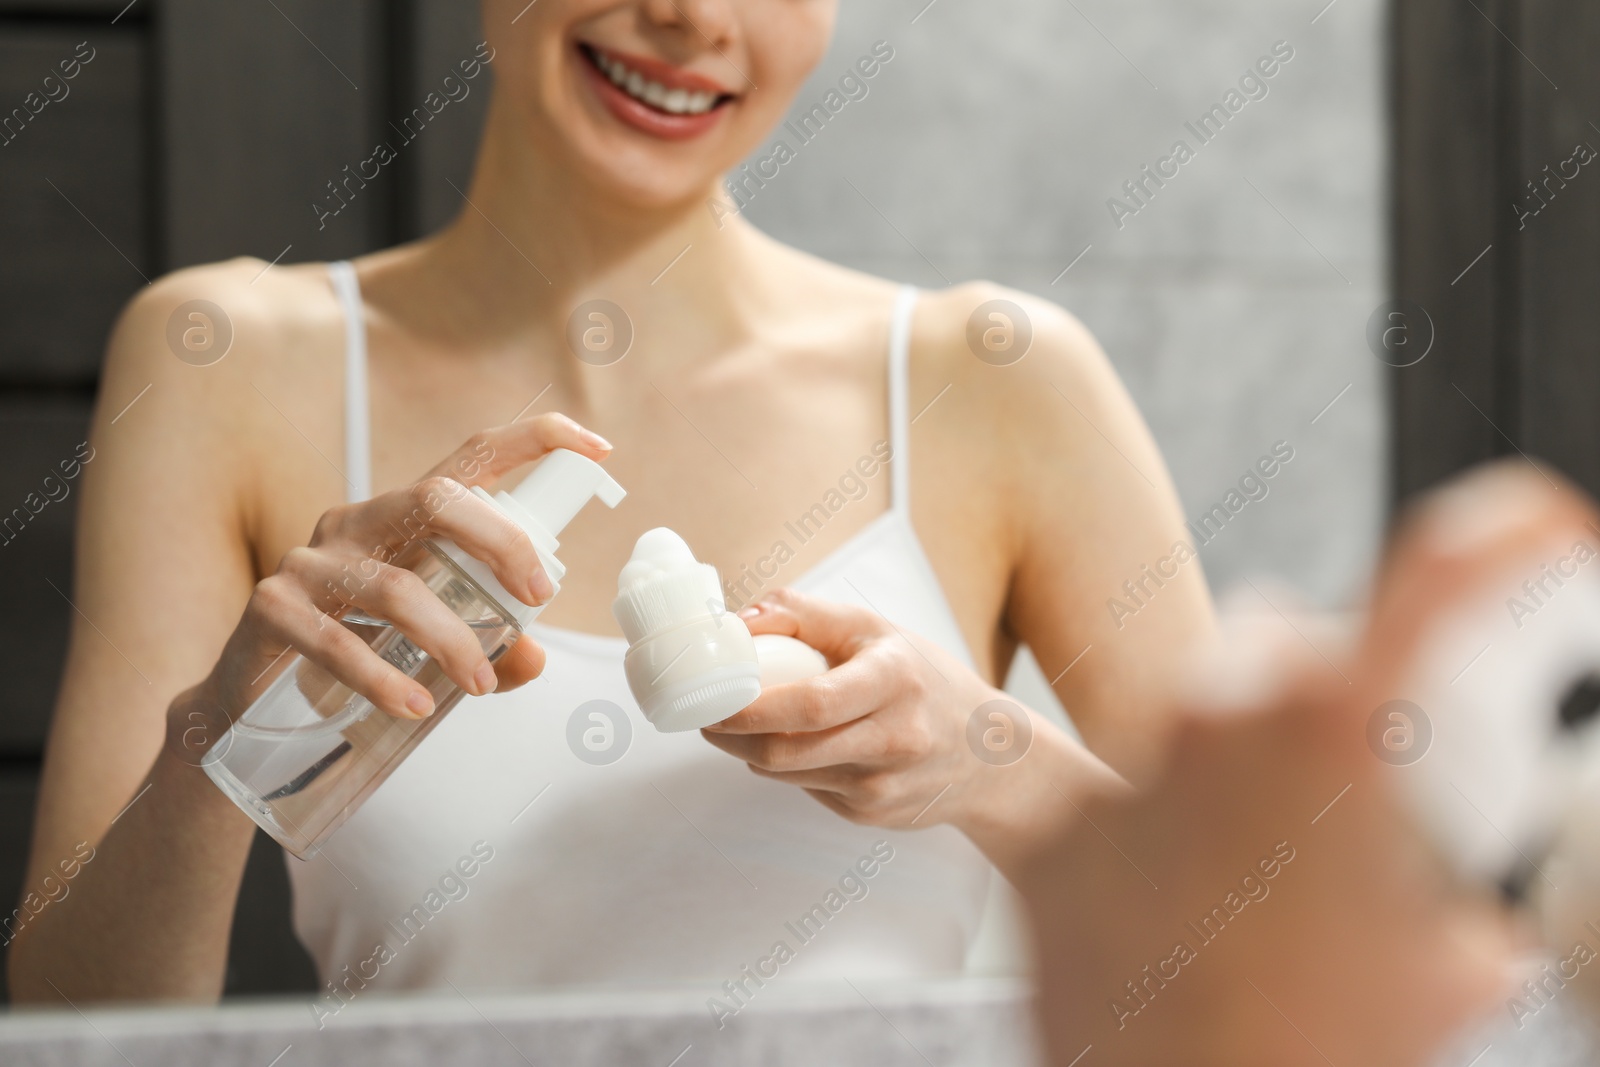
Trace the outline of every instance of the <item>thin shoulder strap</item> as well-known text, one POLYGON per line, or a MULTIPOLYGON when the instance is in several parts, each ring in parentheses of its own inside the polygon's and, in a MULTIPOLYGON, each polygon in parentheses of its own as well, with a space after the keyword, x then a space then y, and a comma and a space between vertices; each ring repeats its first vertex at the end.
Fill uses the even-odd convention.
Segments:
POLYGON ((371 495, 370 431, 366 332, 362 300, 356 271, 349 261, 338 261, 327 265, 332 285, 343 312, 345 327, 345 420, 344 427, 346 480, 349 487, 348 500, 353 503, 367 500, 371 495))
POLYGON ((892 454, 891 473, 892 508, 909 514, 910 492, 909 431, 909 353, 913 319, 919 293, 916 287, 906 284, 897 293, 892 314, 889 344, 888 365, 889 416, 892 454))

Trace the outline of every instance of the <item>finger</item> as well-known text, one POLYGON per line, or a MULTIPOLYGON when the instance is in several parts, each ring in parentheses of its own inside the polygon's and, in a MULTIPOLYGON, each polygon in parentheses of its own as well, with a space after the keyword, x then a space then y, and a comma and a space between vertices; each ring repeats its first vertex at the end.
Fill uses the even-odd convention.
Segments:
POLYGON ((279 572, 295 579, 306 589, 330 588, 340 578, 339 597, 346 604, 392 624, 410 641, 434 659, 451 681, 472 696, 493 692, 498 678, 475 632, 412 571, 390 565, 377 565, 370 576, 350 580, 346 564, 316 550, 301 548, 288 553, 279 572))
POLYGON ((748 769, 758 776, 801 788, 811 793, 822 792, 840 798, 850 795, 854 786, 859 780, 859 774, 848 768, 828 768, 788 772, 768 770, 751 764, 748 769))
POLYGON ((855 811, 846 801, 845 797, 838 793, 820 789, 807 789, 806 792, 814 799, 842 818, 853 822, 857 820, 857 815, 855 811))
POLYGON ((847 660, 869 641, 895 631, 887 621, 870 609, 822 599, 785 588, 773 591, 738 613, 753 633, 776 633, 797 638, 823 654, 832 665, 847 660))
POLYGON ((311 542, 319 548, 338 545, 370 557, 351 565, 341 584, 368 577, 376 564, 394 561, 407 547, 427 537, 450 540, 469 555, 486 563, 506 590, 531 606, 546 602, 554 589, 525 530, 496 506, 468 491, 462 483, 443 476, 433 476, 410 486, 386 492, 370 500, 331 509, 320 522, 311 542))
POLYGON ((1418 641, 1436 625, 1438 618, 1464 603, 1483 597, 1494 583, 1526 568, 1530 560, 1569 547, 1576 541, 1595 542, 1597 516, 1593 502, 1560 477, 1504 461, 1469 473, 1423 499, 1407 516, 1386 555, 1375 595, 1361 657, 1364 672, 1381 688, 1406 671, 1418 641))
MULTIPOLYGON (((427 688, 378 656, 369 645, 312 602, 291 577, 279 574, 259 582, 245 610, 245 624, 235 631, 235 638, 255 646, 270 645, 276 650, 288 646, 337 681, 370 701, 376 708, 396 718, 417 719, 431 714, 435 704, 427 688)), ((275 656, 257 647, 255 655, 240 655, 243 662, 275 656)), ((251 689, 259 679, 241 679, 242 689, 251 689)))
POLYGON ((703 730, 703 736, 717 748, 759 769, 775 772, 809 771, 840 766, 875 766, 888 755, 891 747, 882 727, 869 718, 813 733, 721 734, 703 730))
POLYGON ((717 734, 767 734, 823 731, 866 717, 887 704, 903 681, 898 675, 907 668, 897 657, 868 653, 857 656, 821 675, 801 681, 767 688, 744 710, 708 729, 717 734))
MULTIPOLYGON (((868 817, 879 825, 889 825, 889 818, 902 825, 912 826, 933 806, 925 796, 908 794, 905 784, 883 775, 868 775, 849 767, 793 772, 774 772, 751 766, 750 771, 759 776, 800 788, 836 812, 853 821, 868 817)), ((942 821, 937 816, 924 825, 942 821)))
POLYGON ((469 486, 491 484, 509 471, 540 458, 551 451, 564 448, 598 461, 607 457, 612 449, 610 443, 565 415, 549 413, 481 431, 470 438, 459 448, 429 471, 427 476, 449 477, 469 486))
POLYGON ((494 664, 499 683, 495 692, 506 692, 517 688, 537 678, 543 671, 546 661, 545 651, 530 635, 524 634, 494 664))

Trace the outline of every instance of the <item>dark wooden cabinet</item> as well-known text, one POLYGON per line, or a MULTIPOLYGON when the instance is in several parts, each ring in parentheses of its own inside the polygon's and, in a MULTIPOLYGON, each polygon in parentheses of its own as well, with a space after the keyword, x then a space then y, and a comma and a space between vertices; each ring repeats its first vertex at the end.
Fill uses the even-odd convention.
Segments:
POLYGON ((149 219, 152 131, 146 120, 148 40, 133 24, 93 31, 77 22, 61 26, 42 21, 15 26, 0 36, 0 181, 0 340, 0 377, 7 385, 92 387, 98 371, 102 344, 117 309, 155 268, 149 219), (91 59, 70 81, 61 77, 60 62, 75 63, 75 51, 92 34, 91 59), (36 114, 26 103, 32 93, 33 102, 46 101, 36 114), (60 309, 44 320, 42 309, 60 309))
POLYGON ((1392 372, 1393 471, 1396 494, 1401 498, 1477 461, 1519 454, 1547 461, 1593 493, 1600 493, 1600 420, 1594 415, 1600 371, 1600 155, 1584 165, 1574 161, 1577 145, 1600 151, 1600 67, 1592 57, 1600 41, 1600 6, 1580 0, 1397 0, 1393 7, 1394 292, 1425 307, 1435 328, 1434 349, 1423 362, 1392 372))
MULTIPOLYGON (((148 281, 179 267, 244 254, 290 262, 348 257, 419 235, 449 220, 465 187, 492 74, 481 74, 465 99, 452 103, 331 217, 313 205, 336 203, 329 191, 381 143, 399 141, 394 127, 478 44, 477 4, 466 0, 286 0, 249 4, 196 0, 0 0, 0 523, 83 438, 108 331, 121 306, 148 281), (93 53, 67 80, 60 64, 93 53)), ((42 746, 57 686, 70 616, 72 526, 76 500, 71 494, 44 507, 9 541, 0 533, 0 666, 10 686, 0 721, 0 900, 8 910, 18 897, 42 746)), ((282 854, 263 835, 253 853, 240 900, 228 973, 229 992, 254 994, 311 989, 314 972, 290 931, 282 854)))
POLYGON ((321 227, 312 204, 331 197, 329 185, 369 155, 390 103, 384 12, 378 0, 277 0, 272 4, 234 4, 203 0, 163 0, 158 37, 161 57, 160 123, 164 132, 162 208, 169 268, 248 254, 267 260, 302 261, 344 258, 380 246, 389 238, 393 182, 372 181, 321 227))

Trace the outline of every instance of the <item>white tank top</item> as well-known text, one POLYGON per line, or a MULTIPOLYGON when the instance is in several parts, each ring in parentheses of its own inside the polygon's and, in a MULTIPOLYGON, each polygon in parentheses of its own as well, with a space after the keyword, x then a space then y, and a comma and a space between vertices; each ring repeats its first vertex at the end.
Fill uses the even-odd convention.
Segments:
MULTIPOLYGON (((724 981, 755 990, 747 974, 870 979, 948 975, 963 971, 991 888, 992 868, 967 838, 948 826, 894 832, 850 824, 795 787, 759 777, 693 732, 661 735, 644 721, 622 675, 625 640, 533 624, 530 630, 549 656, 542 678, 512 693, 465 699, 311 862, 289 860, 296 930, 326 980, 394 989, 440 986, 522 988, 557 985, 692 983, 725 998, 724 981), (578 710, 593 701, 610 701, 616 722, 578 710)), ((906 364, 916 290, 906 287, 894 306, 889 357, 892 506, 792 585, 820 596, 869 606, 972 664, 971 655, 910 520, 906 364)), ((353 268, 338 262, 330 271, 347 320, 346 459, 352 501, 367 497, 370 485, 365 338, 361 300, 353 268)))

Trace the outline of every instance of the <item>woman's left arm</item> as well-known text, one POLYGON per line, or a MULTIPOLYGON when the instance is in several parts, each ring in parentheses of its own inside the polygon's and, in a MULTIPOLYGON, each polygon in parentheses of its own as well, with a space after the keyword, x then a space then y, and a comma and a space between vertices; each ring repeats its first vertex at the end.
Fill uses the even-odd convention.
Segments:
MULTIPOLYGON (((952 382, 946 417, 966 441, 915 440, 918 463, 993 486, 1002 470, 1005 489, 985 502, 1001 513, 1005 556, 989 652, 1020 639, 1032 647, 1093 753, 1045 716, 1025 708, 945 651, 869 611, 779 590, 742 613, 753 631, 793 635, 823 652, 833 669, 817 679, 768 690, 747 710, 705 733, 712 743, 749 763, 754 772, 806 788, 818 800, 853 821, 899 828, 949 823, 963 830, 1004 872, 1076 811, 1075 795, 1116 788, 1117 774, 1152 749, 1184 650, 1210 635, 1211 603, 1167 473, 1146 427, 1092 337, 1065 312, 1025 296, 997 291, 1026 310, 1034 336, 1027 358, 1006 368, 978 362, 968 353, 930 352, 939 379, 952 382), (1112 610, 1114 597, 1135 611, 1112 610), (1148 578, 1145 565, 1168 576, 1148 578)), ((964 287, 972 306, 996 295, 992 287, 964 287)), ((985 540, 982 530, 964 533, 968 541, 985 540)))
POLYGON ((1146 757, 1154 750, 1178 680, 1194 649, 1214 636, 1214 614, 1194 535, 1187 525, 1166 465, 1141 415, 1094 337, 1073 317, 1053 305, 1012 294, 1033 319, 1034 350, 1005 377, 989 377, 990 388, 1006 397, 1017 444, 1009 461, 1020 466, 1020 487, 1007 504, 1018 533, 1001 627, 1030 647, 1088 747, 1121 773, 1139 780, 1146 757))

